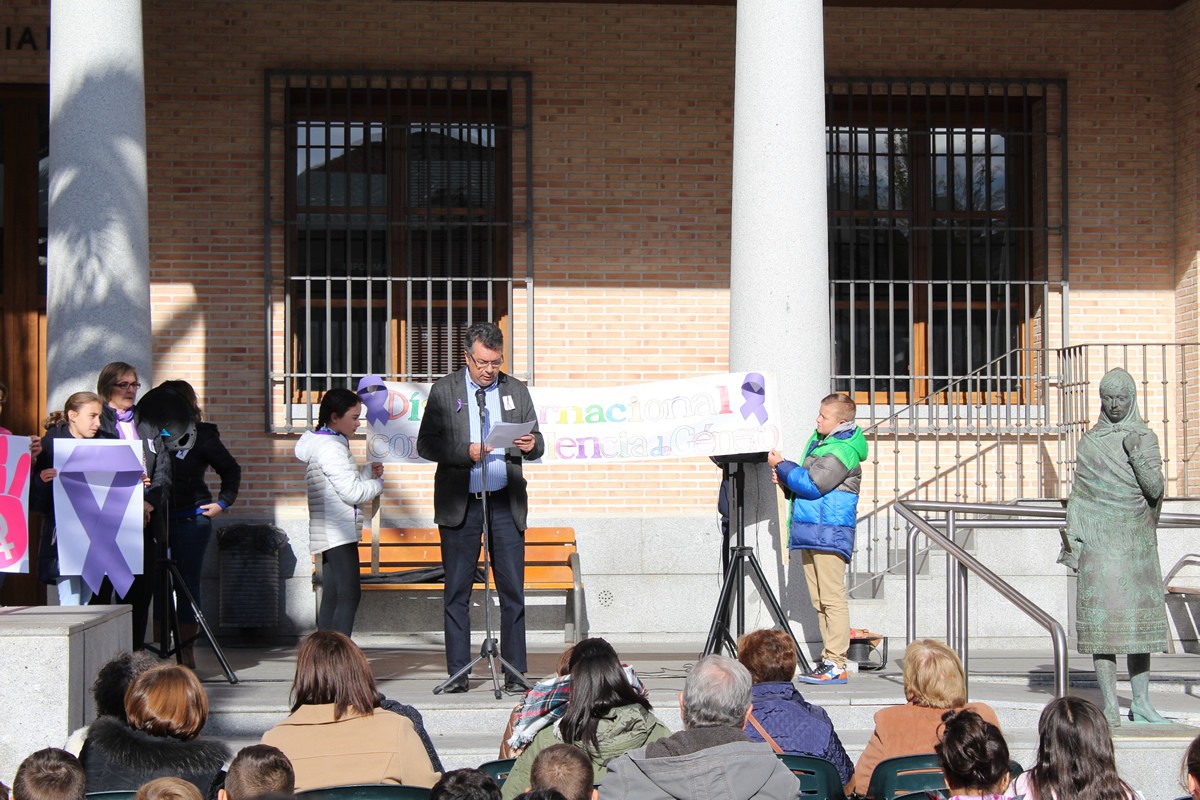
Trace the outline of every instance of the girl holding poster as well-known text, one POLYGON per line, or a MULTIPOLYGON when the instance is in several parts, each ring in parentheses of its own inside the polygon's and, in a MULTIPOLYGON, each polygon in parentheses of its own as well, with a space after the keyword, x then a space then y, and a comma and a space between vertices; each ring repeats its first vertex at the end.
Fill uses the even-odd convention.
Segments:
POLYGON ((51 484, 57 473, 54 467, 54 440, 66 438, 80 439, 113 438, 110 434, 100 432, 102 401, 96 394, 89 392, 76 392, 68 398, 62 412, 53 412, 44 423, 47 432, 42 441, 43 448, 35 463, 30 505, 43 515, 38 571, 39 580, 44 583, 57 585, 59 605, 85 605, 91 597, 91 592, 79 575, 59 576, 54 508, 51 484))
MULTIPOLYGON (((348 389, 336 388, 327 391, 321 401, 317 429, 303 433, 295 448, 296 457, 307 464, 306 477, 309 514, 310 551, 322 559, 322 594, 318 617, 318 630, 335 630, 350 637, 360 597, 358 546, 364 520, 364 506, 375 500, 383 491, 383 464, 374 462, 359 468, 349 445, 349 438, 357 432, 362 406, 358 395, 348 389)), ((368 507, 365 516, 373 516, 368 507)))

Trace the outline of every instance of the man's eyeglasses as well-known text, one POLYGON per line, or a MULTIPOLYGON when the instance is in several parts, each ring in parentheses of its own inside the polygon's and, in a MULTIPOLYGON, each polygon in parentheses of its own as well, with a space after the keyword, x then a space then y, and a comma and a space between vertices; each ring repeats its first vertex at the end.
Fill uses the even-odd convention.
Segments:
POLYGON ((469 351, 466 351, 466 355, 477 368, 482 369, 490 367, 498 370, 502 367, 504 359, 502 358, 496 360, 490 361, 476 359, 469 351))
POLYGON ((127 390, 131 388, 135 389, 139 389, 142 385, 138 382, 132 382, 127 381, 114 384, 115 387, 122 390, 127 390))

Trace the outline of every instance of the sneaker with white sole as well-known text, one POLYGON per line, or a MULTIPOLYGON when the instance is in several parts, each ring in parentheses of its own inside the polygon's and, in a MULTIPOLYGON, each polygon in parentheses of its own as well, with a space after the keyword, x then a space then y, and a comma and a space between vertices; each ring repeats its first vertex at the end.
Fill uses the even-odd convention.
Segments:
POLYGON ((797 680, 804 683, 817 685, 822 684, 847 684, 847 671, 826 659, 810 673, 798 676, 797 680))

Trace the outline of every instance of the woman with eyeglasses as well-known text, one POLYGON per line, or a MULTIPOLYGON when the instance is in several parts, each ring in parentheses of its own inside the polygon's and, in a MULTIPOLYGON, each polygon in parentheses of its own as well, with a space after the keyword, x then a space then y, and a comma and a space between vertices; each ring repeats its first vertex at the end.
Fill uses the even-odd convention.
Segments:
MULTIPOLYGON (((136 399, 140 384, 135 367, 126 362, 110 362, 102 368, 97 379, 97 393, 103 401, 100 431, 125 440, 139 439, 143 441, 144 474, 144 561, 142 574, 135 575, 134 582, 122 601, 133 606, 133 649, 143 649, 153 592, 157 552, 156 543, 167 540, 166 501, 169 495, 172 480, 171 461, 158 428, 136 417, 136 399)), ((112 588, 107 579, 96 599, 103 604, 111 602, 112 588)))

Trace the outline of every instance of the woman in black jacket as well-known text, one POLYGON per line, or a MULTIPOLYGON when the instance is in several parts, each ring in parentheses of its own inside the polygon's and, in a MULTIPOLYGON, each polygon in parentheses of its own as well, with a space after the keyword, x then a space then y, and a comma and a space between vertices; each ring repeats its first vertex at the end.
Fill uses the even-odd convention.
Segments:
POLYGON ((124 698, 128 725, 115 717, 100 717, 90 726, 80 756, 86 775, 88 792, 137 789, 149 781, 161 777, 178 777, 193 783, 207 798, 214 782, 231 753, 222 742, 200 738, 199 734, 207 719, 208 703, 202 684, 190 669, 177 665, 163 665, 143 673, 134 679, 124 698))
MULTIPOLYGON (((184 380, 167 380, 158 387, 178 394, 187 404, 196 424, 196 440, 190 448, 175 452, 169 514, 169 544, 171 557, 176 561, 184 582, 196 600, 197 605, 201 605, 201 586, 203 562, 212 532, 212 519, 228 508, 236 499, 240 488, 241 470, 239 464, 224 446, 216 425, 202 421, 202 413, 194 387, 184 380), (210 466, 220 478, 220 490, 215 501, 204 478, 210 466)), ((199 630, 194 611, 177 586, 176 595, 183 664, 195 668, 193 642, 199 630)))

